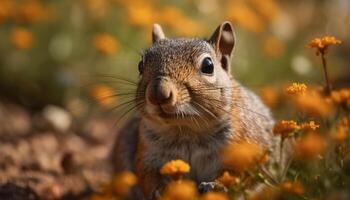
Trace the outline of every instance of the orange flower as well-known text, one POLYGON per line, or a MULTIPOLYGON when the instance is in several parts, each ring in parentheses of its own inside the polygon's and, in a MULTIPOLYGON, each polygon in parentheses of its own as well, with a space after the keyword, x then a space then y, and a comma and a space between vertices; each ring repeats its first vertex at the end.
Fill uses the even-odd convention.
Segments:
POLYGON ((330 116, 333 112, 333 109, 332 104, 326 101, 326 99, 316 92, 309 92, 302 95, 298 95, 294 100, 293 98, 293 102, 298 109, 307 114, 317 117, 326 117, 330 116))
POLYGON ((346 128, 342 126, 340 128, 339 126, 333 134, 332 132, 331 138, 337 142, 338 143, 343 143, 346 139, 348 137, 347 135, 346 128))
POLYGON ((7 18, 11 17, 14 12, 15 6, 15 4, 16 2, 12 0, 1 0, 0 3, 0 24, 1 24, 7 20, 7 18))
POLYGON ((164 175, 164 174, 172 176, 175 180, 179 178, 184 174, 189 172, 190 171, 190 167, 188 163, 187 163, 182 160, 173 160, 168 162, 160 169, 160 173, 164 175))
POLYGON ((248 193, 248 197, 247 200, 274 200, 279 198, 277 198, 279 195, 279 190, 270 186, 264 185, 263 184, 262 188, 259 188, 259 190, 254 191, 250 193, 248 193))
POLYGON ((127 18, 130 24, 135 26, 142 27, 151 27, 152 24, 155 23, 158 11, 153 8, 151 4, 146 2, 146 1, 136 1, 131 4, 126 4, 127 18))
POLYGON ((182 180, 178 181, 174 181, 169 183, 166 187, 164 191, 163 196, 159 199, 162 200, 192 200, 196 198, 197 196, 197 189, 194 182, 187 180, 182 180))
POLYGON ((263 50, 263 51, 266 55, 271 57, 274 58, 278 57, 282 55, 284 51, 284 46, 283 44, 278 38, 270 36, 264 40, 262 44, 263 50))
POLYGON ((287 192, 290 193, 299 195, 303 195, 305 191, 304 188, 304 187, 301 183, 297 181, 293 182, 288 181, 283 183, 280 186, 280 187, 282 190, 287 192))
POLYGON ((260 95, 265 104, 266 104, 270 107, 274 107, 278 102, 278 98, 279 98, 278 94, 275 88, 270 86, 266 86, 260 89, 260 95))
POLYGON ((262 32, 264 29, 265 22, 264 21, 255 11, 242 1, 235 1, 233 2, 232 2, 226 6, 226 18, 236 23, 246 29, 253 32, 258 33, 262 32))
POLYGON ((21 49, 26 50, 32 48, 34 41, 33 35, 32 32, 27 29, 23 28, 13 28, 11 32, 10 39, 11 43, 18 49, 21 49))
POLYGON ((251 3, 254 7, 260 14, 260 15, 268 20, 272 20, 276 18, 278 15, 280 11, 280 8, 276 0, 267 0, 263 1, 259 0, 250 0, 251 3))
POLYGON ((101 33, 95 36, 93 41, 94 43, 94 45, 98 52, 104 55, 110 55, 116 52, 119 48, 119 44, 115 38, 108 34, 104 33, 101 33))
POLYGON ((325 36, 321 38, 316 38, 310 41, 310 43, 306 46, 309 48, 313 48, 317 49, 317 54, 322 53, 322 54, 327 53, 328 47, 332 45, 336 45, 341 44, 341 41, 337 39, 333 36, 325 36))
POLYGON ((300 129, 300 127, 295 121, 291 120, 282 120, 278 122, 277 122, 274 127, 273 129, 273 133, 277 135, 279 134, 280 135, 283 137, 287 137, 291 135, 288 135, 300 129))
POLYGON ((259 162, 261 164, 267 164, 269 161, 270 160, 269 153, 266 151, 263 155, 259 162))
POLYGON ((315 124, 315 122, 313 121, 311 121, 307 123, 303 123, 301 126, 301 129, 305 131, 313 131, 317 129, 318 127, 319 129, 319 125, 315 124))
POLYGON ((295 152, 297 157, 301 159, 313 159, 324 152, 326 149, 327 145, 326 141, 324 137, 318 134, 310 132, 298 141, 295 147, 295 152))
POLYGON ((199 199, 204 200, 229 200, 228 196, 224 193, 218 192, 209 192, 205 194, 199 199))
POLYGON ((106 16, 107 11, 109 7, 109 1, 107 0, 82 0, 81 2, 86 9, 89 13, 89 16, 91 16, 97 19, 101 18, 106 16))
POLYGON ((129 192, 130 188, 136 184, 137 182, 137 178, 132 172, 126 171, 124 172, 122 172, 114 176, 112 182, 113 190, 117 195, 124 196, 129 192))
POLYGON ((244 141, 237 143, 233 143, 225 147, 223 153, 223 160, 224 164, 236 171, 238 172, 242 172, 251 168, 258 164, 259 160, 262 156, 263 152, 260 146, 255 143, 250 143, 246 141, 244 141))
POLYGON ((160 12, 159 16, 163 16, 160 18, 160 22, 166 26, 168 26, 172 28, 176 31, 176 33, 182 36, 192 36, 199 33, 201 28, 201 26, 195 21, 189 18, 179 9, 175 7, 169 6, 165 6, 164 8, 160 10, 160 12), (175 19, 177 20, 172 20, 175 19))
POLYGON ((289 94, 293 95, 300 94, 304 94, 306 92, 307 88, 308 87, 304 84, 300 83, 293 83, 292 85, 286 88, 286 93, 289 94))
POLYGON ((348 103, 346 102, 350 100, 350 88, 342 88, 344 89, 336 90, 332 91, 330 95, 331 98, 334 103, 339 104, 344 104, 344 105, 348 103))
POLYGON ((40 1, 36 0, 29 0, 27 1, 26 1, 18 7, 17 17, 20 22, 27 23, 33 23, 38 22, 44 19, 45 12, 45 8, 40 1))
POLYGON ((96 194, 91 195, 93 196, 88 197, 88 200, 117 200, 119 199, 111 195, 99 194, 100 195, 96 194))
POLYGON ((241 180, 238 177, 234 176, 233 176, 227 171, 225 171, 218 179, 217 177, 217 181, 222 184, 226 187, 228 188, 233 184, 238 182, 241 180))
POLYGON ((102 85, 97 85, 92 88, 90 92, 91 95, 100 105, 108 107, 112 105, 116 100, 116 99, 114 96, 113 89, 110 87, 106 85, 104 85, 100 84, 102 85))

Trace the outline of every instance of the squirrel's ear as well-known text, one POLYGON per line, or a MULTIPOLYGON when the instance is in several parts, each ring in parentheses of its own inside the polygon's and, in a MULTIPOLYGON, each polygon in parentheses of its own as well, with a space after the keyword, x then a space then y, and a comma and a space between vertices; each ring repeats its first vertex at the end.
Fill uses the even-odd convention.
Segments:
POLYGON ((217 28, 213 34, 210 39, 210 42, 213 44, 216 51, 221 53, 222 56, 221 61, 224 69, 228 71, 229 71, 230 67, 229 65, 230 61, 231 54, 234 48, 235 44, 235 35, 231 23, 227 21, 225 21, 217 28))
POLYGON ((155 24, 153 25, 152 36, 152 41, 153 43, 165 38, 164 32, 163 31, 160 25, 159 24, 155 24))
POLYGON ((231 23, 227 21, 225 21, 217 28, 213 34, 210 39, 210 41, 218 51, 220 51, 222 55, 228 55, 230 56, 235 44, 235 35, 231 23))

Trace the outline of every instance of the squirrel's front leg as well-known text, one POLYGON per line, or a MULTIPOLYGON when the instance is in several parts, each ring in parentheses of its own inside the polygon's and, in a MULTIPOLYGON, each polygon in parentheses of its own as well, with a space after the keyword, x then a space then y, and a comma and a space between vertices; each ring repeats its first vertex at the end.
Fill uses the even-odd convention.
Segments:
POLYGON ((143 192, 143 199, 146 200, 154 200, 159 199, 161 193, 163 189, 167 184, 169 180, 165 177, 161 175, 155 166, 149 166, 144 160, 144 154, 143 154, 145 149, 143 147, 143 151, 138 151, 135 159, 136 173, 138 177, 139 189, 140 187, 142 194, 143 192))
POLYGON ((145 200, 156 200, 160 198, 160 195, 165 185, 167 184, 166 181, 159 173, 153 172, 142 167, 136 170, 141 173, 138 173, 139 183, 139 185, 143 194, 145 200))

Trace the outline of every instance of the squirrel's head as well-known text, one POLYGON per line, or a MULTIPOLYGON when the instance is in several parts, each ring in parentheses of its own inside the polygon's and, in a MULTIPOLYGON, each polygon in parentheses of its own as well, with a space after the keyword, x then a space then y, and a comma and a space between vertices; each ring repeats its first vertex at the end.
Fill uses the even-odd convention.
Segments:
POLYGON ((204 128, 207 126, 213 125, 228 116, 231 108, 232 86, 230 71, 230 59, 235 43, 235 37, 232 25, 228 22, 223 22, 215 31, 209 40, 181 38, 175 39, 169 39, 165 37, 161 27, 157 24, 153 25, 152 40, 153 42, 151 47, 143 52, 142 59, 139 64, 140 79, 137 91, 137 98, 138 109, 142 116, 158 124, 163 124, 173 126, 186 126, 192 129, 204 128))

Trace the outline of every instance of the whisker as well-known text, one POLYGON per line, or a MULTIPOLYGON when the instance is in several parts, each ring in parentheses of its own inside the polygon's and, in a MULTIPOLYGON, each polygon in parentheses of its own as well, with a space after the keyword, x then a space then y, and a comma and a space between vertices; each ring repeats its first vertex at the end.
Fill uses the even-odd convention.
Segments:
POLYGON ((199 106, 202 110, 210 115, 215 119, 217 119, 217 116, 214 116, 216 115, 209 110, 200 104, 195 101, 191 101, 196 105, 199 106))
POLYGON ((130 99, 132 100, 127 101, 117 105, 117 106, 112 107, 112 108, 110 109, 115 111, 121 108, 126 105, 130 104, 135 103, 135 99, 130 99))
POLYGON ((137 81, 133 80, 131 80, 121 77, 117 77, 113 75, 104 74, 100 74, 96 76, 99 76, 97 77, 105 78, 109 78, 115 80, 113 81, 118 81, 128 83, 132 85, 138 86, 136 85, 138 84, 137 81))
MULTIPOLYGON (((237 103, 239 102, 233 102, 233 105, 238 107, 242 109, 246 109, 245 110, 253 113, 265 118, 266 119, 270 118, 269 117, 256 111, 250 109, 245 107, 238 104, 237 103)), ((222 103, 220 100, 209 98, 210 99, 206 98, 211 101, 215 101, 219 103, 219 104, 218 105, 218 106, 222 106, 220 103, 222 103)), ((211 104, 214 105, 216 104, 211 104)), ((216 107, 219 108, 221 107, 216 107)))
POLYGON ((137 108, 145 102, 140 102, 136 104, 129 109, 123 113, 122 112, 122 116, 121 114, 120 117, 116 120, 115 124, 117 124, 128 114, 136 108, 137 108))

